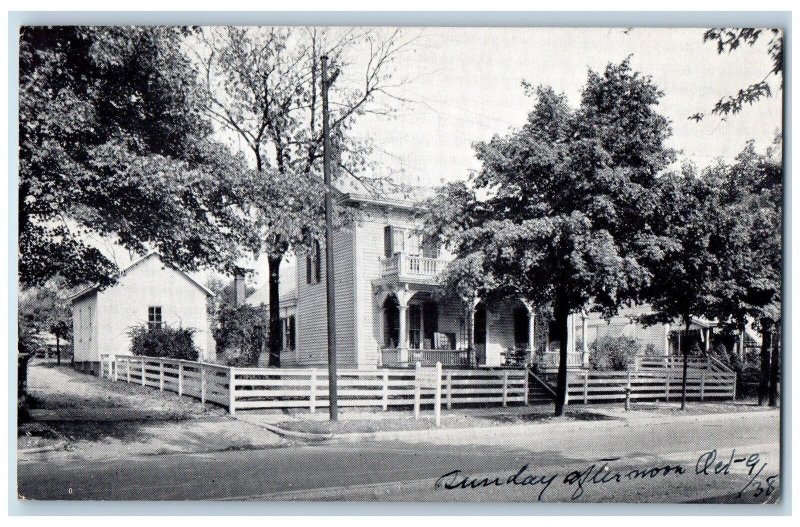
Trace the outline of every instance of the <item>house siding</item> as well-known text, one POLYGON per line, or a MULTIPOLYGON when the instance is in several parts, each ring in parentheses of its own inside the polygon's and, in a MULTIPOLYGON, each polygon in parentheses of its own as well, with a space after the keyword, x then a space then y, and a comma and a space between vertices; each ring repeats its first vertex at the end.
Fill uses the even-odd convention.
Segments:
MULTIPOLYGON (((313 283, 313 273, 311 285, 306 282, 306 259, 304 251, 299 254, 297 260, 297 304, 296 335, 297 353, 288 360, 299 366, 321 366, 327 364, 327 323, 325 246, 321 241, 319 250, 323 251, 321 258, 320 274, 321 278, 320 283, 313 283)), ((334 288, 336 315, 337 365, 352 367, 357 365, 355 343, 354 270, 355 266, 353 249, 354 237, 354 230, 350 227, 337 230, 334 235, 334 288)))

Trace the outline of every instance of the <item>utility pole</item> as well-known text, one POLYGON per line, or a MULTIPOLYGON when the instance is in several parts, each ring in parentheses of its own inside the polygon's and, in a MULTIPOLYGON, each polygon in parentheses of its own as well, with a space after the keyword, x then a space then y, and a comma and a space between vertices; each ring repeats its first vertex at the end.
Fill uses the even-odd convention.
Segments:
POLYGON ((337 373, 334 286, 333 235, 333 208, 330 157, 330 132, 329 125, 328 92, 329 87, 334 81, 339 72, 336 72, 329 81, 327 74, 328 56, 321 56, 322 82, 323 139, 323 167, 325 190, 325 206, 326 240, 325 246, 326 260, 327 319, 329 391, 329 417, 331 421, 337 421, 338 414, 337 373))

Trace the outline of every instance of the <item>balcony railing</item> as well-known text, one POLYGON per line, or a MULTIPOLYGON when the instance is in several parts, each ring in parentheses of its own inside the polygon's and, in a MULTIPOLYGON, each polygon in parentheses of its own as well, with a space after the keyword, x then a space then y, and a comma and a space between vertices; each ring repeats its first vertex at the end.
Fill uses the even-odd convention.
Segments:
POLYGON ((471 365, 470 354, 469 350, 443 350, 421 349, 409 349, 404 351, 396 348, 386 348, 380 350, 381 362, 381 366, 388 367, 413 367, 418 361, 423 366, 432 366, 439 362, 444 366, 454 366, 467 367, 471 365))
POLYGON ((448 262, 443 259, 411 255, 401 252, 381 261, 381 277, 394 276, 395 274, 399 278, 434 279, 438 274, 442 272, 448 262))

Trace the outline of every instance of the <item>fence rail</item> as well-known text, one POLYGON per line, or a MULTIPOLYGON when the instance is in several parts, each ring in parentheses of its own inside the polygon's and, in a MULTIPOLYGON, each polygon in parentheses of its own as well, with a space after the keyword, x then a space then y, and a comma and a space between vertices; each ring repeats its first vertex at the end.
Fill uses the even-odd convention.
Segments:
MULTIPOLYGON (((568 401, 585 403, 623 401, 630 390, 630 400, 656 400, 663 399, 667 401, 680 399, 682 390, 682 370, 676 368, 646 371, 635 371, 631 370, 615 372, 597 371, 568 372, 568 401)), ((687 398, 703 401, 709 399, 734 399, 736 394, 736 373, 731 371, 701 370, 687 370, 687 398)))
MULTIPOLYGON (((193 361, 124 355, 102 355, 100 375, 113 381, 139 384, 198 398, 203 402, 210 401, 227 407, 232 414, 241 409, 308 408, 311 412, 328 406, 328 369, 237 368, 193 361)), ((422 388, 417 369, 377 369, 373 370, 341 369, 337 372, 338 390, 338 406, 343 407, 377 407, 387 411, 390 407, 416 407, 433 404, 434 388, 422 388)), ((528 403, 528 379, 524 370, 452 369, 443 371, 441 379, 442 401, 449 409, 456 405, 475 404, 495 404, 528 403)))

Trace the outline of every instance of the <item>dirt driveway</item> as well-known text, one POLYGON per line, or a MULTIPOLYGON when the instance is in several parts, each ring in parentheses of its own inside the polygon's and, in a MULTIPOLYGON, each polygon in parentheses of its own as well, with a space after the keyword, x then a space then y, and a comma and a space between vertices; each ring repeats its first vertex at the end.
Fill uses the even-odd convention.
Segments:
POLYGON ((67 365, 60 366, 42 361, 32 363, 29 368, 28 381, 32 422, 22 424, 19 429, 18 446, 20 461, 39 459, 95 459, 182 452, 210 452, 224 450, 273 447, 283 445, 284 441, 263 428, 230 418, 225 409, 211 404, 203 405, 196 400, 169 392, 120 382, 115 383, 73 370, 67 365), (56 448, 46 452, 30 452, 46 448, 56 448))

